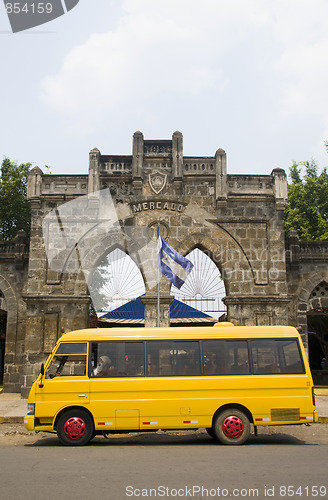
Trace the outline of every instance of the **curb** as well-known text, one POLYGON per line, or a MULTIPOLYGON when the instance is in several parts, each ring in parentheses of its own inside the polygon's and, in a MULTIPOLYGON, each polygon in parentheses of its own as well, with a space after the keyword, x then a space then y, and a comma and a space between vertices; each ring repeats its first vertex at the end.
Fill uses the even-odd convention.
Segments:
POLYGON ((314 392, 315 396, 327 396, 328 394, 328 388, 321 388, 323 389, 318 388, 314 388, 314 392))
POLYGON ((13 417, 0 417, 0 424, 23 424, 24 422, 24 417, 17 417, 11 416, 13 417))

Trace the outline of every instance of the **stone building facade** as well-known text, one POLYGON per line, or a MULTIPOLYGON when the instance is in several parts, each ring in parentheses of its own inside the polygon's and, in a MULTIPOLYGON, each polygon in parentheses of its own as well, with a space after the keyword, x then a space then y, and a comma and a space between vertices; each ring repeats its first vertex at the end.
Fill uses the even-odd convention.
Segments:
MULTIPOLYGON (((90 298, 88 290, 88 279, 106 254, 118 247, 131 255, 137 262, 145 282, 145 326, 156 326, 156 288, 154 279, 150 276, 147 258, 139 259, 134 247, 142 248, 144 235, 160 227, 161 233, 177 251, 184 255, 197 248, 205 252, 217 265, 225 285, 228 320, 238 325, 293 325, 300 327, 304 342, 307 347, 307 308, 316 306, 310 297, 315 286, 328 281, 328 242, 307 246, 293 234, 285 241, 283 214, 287 200, 287 181, 285 171, 276 168, 268 175, 236 175, 227 173, 226 152, 220 148, 211 157, 188 157, 183 155, 183 135, 176 131, 170 140, 145 140, 141 131, 133 135, 132 156, 102 155, 97 148, 90 151, 88 175, 45 175, 37 166, 29 173, 28 196, 32 211, 30 244, 28 249, 24 234, 18 234, 14 243, 0 245, 0 271, 1 309, 7 318, 4 390, 26 393, 40 366, 63 331, 88 327, 90 298), (103 192, 108 192, 117 219, 110 230, 98 195, 103 192), (69 202, 86 199, 87 211, 77 209, 69 202), (79 226, 78 237, 72 237, 71 228, 79 226)), ((172 300, 169 281, 162 277, 160 282, 161 294, 160 325, 170 325, 169 307, 172 300)))

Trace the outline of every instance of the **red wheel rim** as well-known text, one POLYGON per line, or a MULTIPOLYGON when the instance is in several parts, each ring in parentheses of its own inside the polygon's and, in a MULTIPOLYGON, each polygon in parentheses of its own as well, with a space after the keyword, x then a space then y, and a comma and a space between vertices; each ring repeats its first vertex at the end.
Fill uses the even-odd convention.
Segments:
POLYGON ((222 425, 222 429, 225 435, 231 439, 235 439, 239 437, 243 434, 244 428, 244 427, 243 423, 241 419, 235 416, 228 416, 224 421, 222 425))
POLYGON ((82 438, 86 431, 86 425, 84 421, 80 418, 76 417, 72 417, 67 420, 64 425, 64 430, 65 436, 69 439, 74 440, 78 440, 82 438))

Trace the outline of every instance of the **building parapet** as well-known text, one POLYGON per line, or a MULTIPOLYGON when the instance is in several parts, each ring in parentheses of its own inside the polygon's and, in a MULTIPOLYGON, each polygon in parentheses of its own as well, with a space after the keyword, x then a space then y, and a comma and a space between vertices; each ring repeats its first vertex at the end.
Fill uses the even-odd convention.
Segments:
POLYGON ((310 261, 315 262, 328 262, 328 241, 310 241, 300 240, 297 232, 293 230, 289 232, 289 233, 286 239, 286 260, 289 265, 292 269, 298 270, 301 262, 306 262, 310 261))

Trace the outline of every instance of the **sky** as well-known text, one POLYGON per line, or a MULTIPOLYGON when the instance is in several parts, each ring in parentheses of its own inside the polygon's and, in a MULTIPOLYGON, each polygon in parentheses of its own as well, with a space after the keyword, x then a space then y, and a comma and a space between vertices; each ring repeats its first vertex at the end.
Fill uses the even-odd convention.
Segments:
POLYGON ((328 165, 328 157, 323 143, 328 139, 328 1, 324 0, 80 0, 77 6, 63 16, 41 26, 18 33, 12 33, 4 5, 0 2, 0 52, 1 62, 0 85, 1 107, 0 160, 5 156, 20 163, 31 162, 45 171, 46 164, 53 174, 87 174, 89 151, 96 147, 104 154, 130 155, 132 151, 132 134, 140 129, 146 139, 170 139, 174 131, 179 130, 184 134, 184 156, 213 156, 219 147, 227 152, 228 174, 270 174, 274 168, 283 168, 288 172, 293 161, 317 160, 320 169, 328 165))

